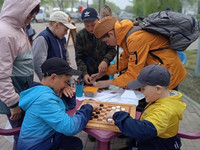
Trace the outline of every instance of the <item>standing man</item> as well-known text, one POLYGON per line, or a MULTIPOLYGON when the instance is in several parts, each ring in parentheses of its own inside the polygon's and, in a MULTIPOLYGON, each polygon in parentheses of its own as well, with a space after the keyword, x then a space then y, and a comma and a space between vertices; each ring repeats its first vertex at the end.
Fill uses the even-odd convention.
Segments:
POLYGON ((166 49, 158 51, 153 52, 153 54, 160 58, 163 62, 162 66, 168 69, 171 74, 172 74, 170 82, 169 89, 175 89, 181 81, 185 78, 187 73, 185 68, 180 60, 176 51, 171 49, 165 47, 168 47, 169 47, 169 42, 166 38, 161 35, 151 33, 144 30, 141 30, 134 32, 126 39, 126 35, 131 29, 135 27, 132 22, 133 21, 128 20, 124 20, 120 22, 116 18, 108 16, 104 18, 96 24, 94 28, 94 32, 95 36, 103 41, 108 45, 112 46, 116 46, 118 45, 124 49, 119 60, 119 67, 117 71, 117 64, 110 66, 106 72, 99 74, 98 78, 105 74, 110 75, 122 70, 127 69, 125 73, 118 77, 112 80, 99 81, 94 85, 101 88, 106 87, 113 84, 120 87, 126 86, 128 82, 136 79, 140 71, 146 66, 154 64, 158 64, 161 62, 151 55, 148 51, 162 48, 166 48, 166 49))
MULTIPOLYGON (((106 71, 110 63, 114 58, 116 54, 116 51, 114 46, 107 46, 105 42, 103 42, 99 39, 97 39, 94 35, 94 28, 95 24, 99 21, 98 15, 95 9, 91 8, 87 8, 82 11, 81 18, 84 24, 85 28, 78 32, 76 38, 76 47, 75 45, 76 61, 78 69, 78 70, 82 71, 82 75, 86 84, 92 84, 92 80, 91 75, 97 72, 102 72, 106 71)), ((105 80, 110 78, 107 75, 102 77, 101 76, 100 80, 105 80)))
MULTIPOLYGON (((12 128, 20 127, 23 119, 22 112, 18 105, 19 99, 20 98, 19 93, 29 88, 32 83, 34 70, 33 65, 33 60, 32 55, 31 48, 28 37, 26 33, 26 27, 39 11, 40 0, 4 0, 1 12, 0 21, 0 81, 0 114, 7 114, 9 120, 12 128)), ((14 135, 14 142, 13 149, 16 149, 17 139, 18 141, 18 136, 14 135)))

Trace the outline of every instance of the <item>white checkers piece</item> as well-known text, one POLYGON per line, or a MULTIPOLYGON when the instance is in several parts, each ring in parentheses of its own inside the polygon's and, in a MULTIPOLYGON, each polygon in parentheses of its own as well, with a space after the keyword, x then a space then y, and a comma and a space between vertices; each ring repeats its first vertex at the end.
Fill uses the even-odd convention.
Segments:
POLYGON ((117 109, 120 109, 120 106, 116 106, 117 109))
POLYGON ((121 108, 121 111, 125 111, 125 108, 121 108))
POLYGON ((115 110, 116 108, 117 107, 112 107, 112 110, 115 110))
POLYGON ((112 118, 108 118, 107 120, 110 124, 113 120, 112 118))
POLYGON ((116 112, 120 111, 120 109, 116 109, 116 112))

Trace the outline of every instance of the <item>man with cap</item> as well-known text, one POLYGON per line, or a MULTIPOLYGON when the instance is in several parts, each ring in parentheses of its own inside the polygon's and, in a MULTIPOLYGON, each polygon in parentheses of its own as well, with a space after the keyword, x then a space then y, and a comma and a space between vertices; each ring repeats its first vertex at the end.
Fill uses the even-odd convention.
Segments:
MULTIPOLYGON (((115 57, 116 53, 115 47, 111 46, 107 46, 105 42, 103 42, 95 37, 93 33, 94 33, 94 28, 95 24, 99 21, 98 15, 95 9, 91 8, 87 8, 82 11, 81 18, 84 24, 85 28, 78 32, 76 38, 75 52, 76 56, 76 61, 78 69, 78 70, 82 71, 82 75, 86 84, 92 84, 92 80, 91 75, 98 72, 102 72, 106 71, 110 63, 113 59, 115 57)), ((104 80, 110 78, 107 75, 100 78, 104 80)))
POLYGON ((160 65, 150 65, 143 68, 139 74, 136 80, 128 83, 127 86, 132 89, 139 89, 144 95, 148 104, 142 114, 139 120, 134 119, 126 112, 121 112, 123 111, 117 112, 111 111, 107 116, 107 118, 113 118, 116 124, 119 128, 123 134, 133 139, 130 148, 131 150, 133 145, 142 150, 179 150, 181 146, 181 140, 176 136, 179 129, 179 120, 182 120, 183 111, 187 108, 185 103, 181 102, 182 94, 176 91, 170 90, 168 88, 170 84, 170 79, 171 75, 168 70, 160 65), (134 142, 138 143, 135 146, 134 142))
POLYGON ((185 78, 187 73, 186 70, 178 56, 177 52, 174 50, 165 47, 169 47, 169 42, 166 38, 161 35, 148 32, 144 30, 139 30, 133 33, 126 37, 127 33, 133 28, 135 27, 132 21, 128 20, 124 20, 120 22, 115 18, 109 16, 104 18, 97 23, 94 28, 94 35, 98 38, 107 43, 107 45, 114 46, 118 46, 122 47, 123 51, 120 56, 119 62, 113 65, 108 67, 107 72, 105 72, 101 75, 110 75, 120 71, 127 70, 122 75, 112 80, 102 81, 97 82, 95 85, 99 87, 105 87, 113 84, 120 87, 126 86, 128 82, 136 79, 140 71, 146 66, 153 64, 158 64, 160 63, 172 73, 171 81, 169 88, 172 89, 176 88, 181 81, 185 78), (159 51, 151 52, 149 50, 156 50, 160 48, 165 48, 163 47, 167 48, 159 51), (118 68, 117 66, 118 63, 118 68))
POLYGON ((65 60, 61 58, 55 57, 46 60, 41 66, 43 77, 41 82, 37 85, 21 93, 20 96, 19 107, 25 111, 25 115, 23 123, 21 129, 18 144, 18 150, 37 149, 59 149, 68 150, 66 149, 75 150, 82 150, 82 144, 81 140, 76 137, 71 136, 78 133, 84 128, 91 116, 93 111, 98 110, 98 106, 96 103, 92 103, 84 105, 71 118, 65 111, 65 106, 63 102, 60 97, 66 87, 66 84, 72 75, 79 75, 82 73, 80 71, 72 69, 65 60))

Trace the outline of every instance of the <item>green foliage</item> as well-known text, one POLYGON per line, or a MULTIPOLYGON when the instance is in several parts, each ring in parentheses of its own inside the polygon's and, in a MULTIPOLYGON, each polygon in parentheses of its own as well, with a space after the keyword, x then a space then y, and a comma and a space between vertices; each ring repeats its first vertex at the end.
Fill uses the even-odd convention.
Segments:
POLYGON ((154 12, 165 10, 167 8, 169 8, 174 11, 179 11, 180 13, 181 9, 181 4, 180 0, 147 0, 149 1, 145 0, 134 0, 133 3, 134 4, 133 9, 133 13, 137 15, 135 16, 142 16, 144 17, 154 12))
POLYGON ((3 4, 4 0, 0 0, 0 11, 1 9, 1 8, 3 4))
MULTIPOLYGON (((115 3, 107 1, 106 2, 105 4, 109 6, 111 9, 113 13, 119 14, 120 12, 120 8, 119 7, 115 5, 115 3)), ((93 4, 89 6, 92 7, 98 11, 96 12, 99 12, 99 8, 100 10, 104 4, 103 5, 103 0, 100 0, 100 8, 99 5, 99 0, 93 0, 93 4)))

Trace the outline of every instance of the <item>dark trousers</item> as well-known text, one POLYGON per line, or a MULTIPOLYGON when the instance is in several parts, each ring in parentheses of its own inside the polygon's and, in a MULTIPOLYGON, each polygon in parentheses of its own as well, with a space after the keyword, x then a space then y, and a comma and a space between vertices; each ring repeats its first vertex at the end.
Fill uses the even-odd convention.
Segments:
MULTIPOLYGON (((24 115, 24 113, 20 119, 15 121, 11 120, 10 119, 11 114, 8 114, 7 116, 11 126, 13 128, 21 127, 23 121, 24 115)), ((17 148, 17 144, 19 135, 14 135, 14 139, 13 150, 16 150, 17 148)))
MULTIPOLYGON (((31 148, 29 149, 32 150, 82 150, 83 147, 82 142, 78 137, 72 136, 66 136, 60 133, 55 133, 54 135, 44 140, 38 144, 34 146, 31 148)), ((18 146, 18 149, 20 149, 20 146, 18 146)))

